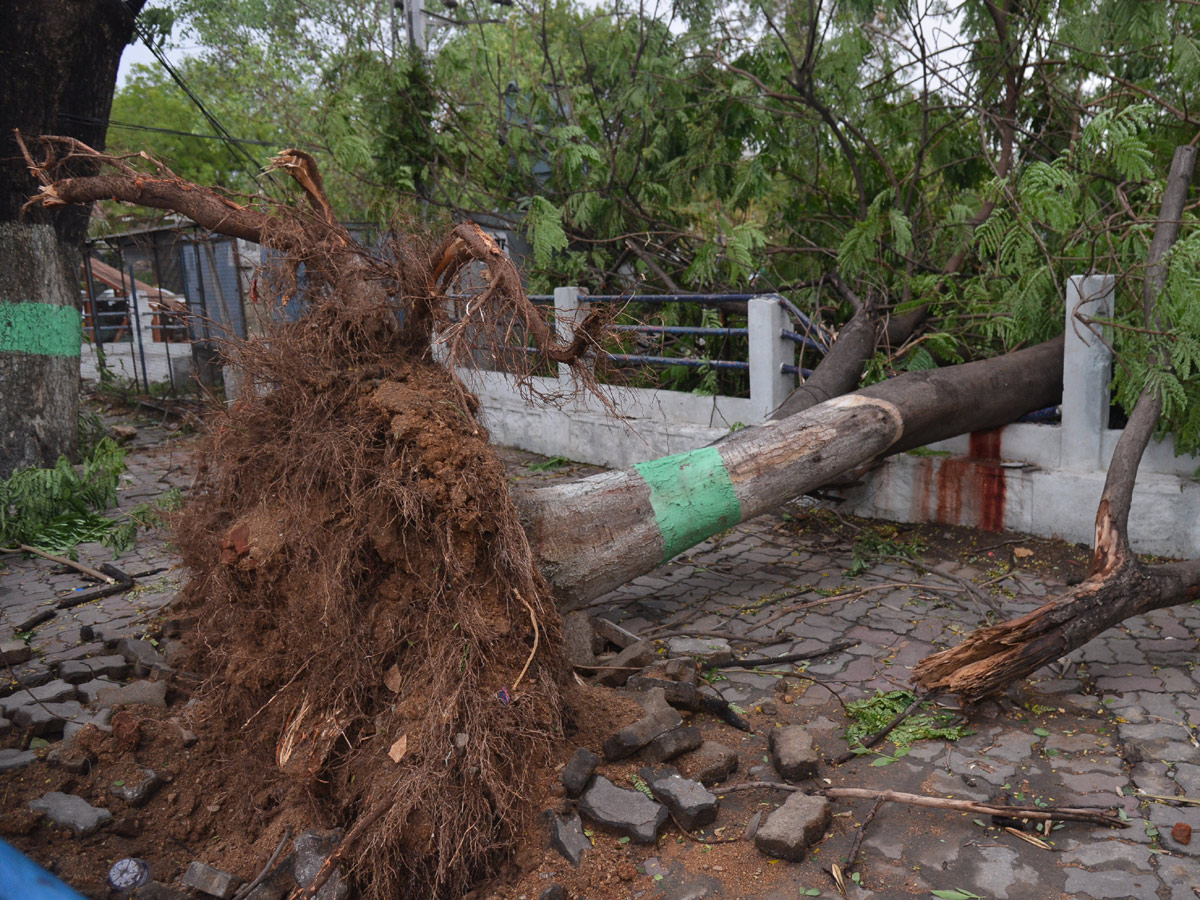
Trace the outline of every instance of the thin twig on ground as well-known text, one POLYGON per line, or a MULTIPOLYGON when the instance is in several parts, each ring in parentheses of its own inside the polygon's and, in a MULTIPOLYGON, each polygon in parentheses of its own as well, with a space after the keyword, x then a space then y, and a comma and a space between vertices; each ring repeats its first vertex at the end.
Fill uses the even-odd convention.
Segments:
POLYGON ((715 667, 719 669, 732 668, 744 668, 779 664, 809 660, 842 651, 858 645, 862 642, 856 639, 837 642, 819 650, 787 654, 775 657, 758 657, 734 659, 729 662, 715 667))
POLYGON ((16 548, 0 548, 0 554, 12 554, 23 552, 38 556, 67 567, 72 568, 94 579, 111 585, 116 583, 116 579, 96 569, 68 558, 49 553, 21 542, 16 548))

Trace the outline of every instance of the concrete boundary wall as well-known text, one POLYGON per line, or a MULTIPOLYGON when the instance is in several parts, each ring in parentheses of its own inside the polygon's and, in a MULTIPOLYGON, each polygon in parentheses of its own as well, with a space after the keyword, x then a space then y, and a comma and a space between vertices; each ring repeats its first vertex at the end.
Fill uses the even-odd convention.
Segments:
MULTIPOLYGON (((841 509, 861 515, 907 522, 936 522, 996 530, 1011 530, 1091 544, 1096 506, 1120 431, 1108 428, 1109 389, 1112 361, 1105 334, 1093 332, 1076 314, 1102 319, 1112 313, 1113 277, 1073 276, 1068 283, 1061 425, 1016 423, 995 431, 964 435, 881 461, 857 486, 837 491, 847 499, 841 509)), ((795 379, 780 372, 782 364, 794 365, 795 346, 781 337, 787 315, 774 297, 749 301, 751 398, 709 397, 666 391, 615 389, 610 396, 622 417, 615 420, 595 398, 580 398, 556 407, 541 407, 522 398, 509 377, 495 372, 462 373, 483 403, 485 420, 495 443, 615 468, 706 445, 738 425, 760 424, 791 390, 795 379)), ((1200 458, 1175 456, 1170 437, 1150 443, 1140 467, 1130 521, 1130 535, 1135 551, 1177 557, 1200 557, 1200 484, 1192 477, 1200 458)), ((563 322, 585 305, 575 288, 559 288, 554 301, 563 322)), ((565 370, 557 378, 534 379, 539 392, 550 393, 568 386, 565 370)))

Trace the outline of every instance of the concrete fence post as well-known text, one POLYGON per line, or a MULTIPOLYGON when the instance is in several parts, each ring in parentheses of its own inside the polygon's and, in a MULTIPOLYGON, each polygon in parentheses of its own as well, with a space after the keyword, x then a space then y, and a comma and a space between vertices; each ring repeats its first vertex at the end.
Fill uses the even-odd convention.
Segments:
POLYGON ((753 297, 748 303, 748 329, 751 403, 759 420, 753 424, 765 422, 770 414, 786 399, 796 385, 792 374, 782 372, 782 365, 795 365, 795 345, 782 337, 782 332, 788 328, 789 322, 786 312, 776 296, 753 297))
MULTIPOLYGON (((581 310, 586 310, 587 304, 580 302, 580 289, 576 286, 556 287, 553 292, 555 325, 559 342, 566 342, 571 339, 574 329, 581 319, 581 310)), ((558 366, 558 377, 563 390, 570 390, 570 369, 568 365, 561 363, 558 366)))
POLYGON ((1067 470, 1092 471, 1101 468, 1101 447, 1104 430, 1108 428, 1112 355, 1107 344, 1099 336, 1110 330, 1078 321, 1077 315, 1095 318, 1112 317, 1115 279, 1109 275, 1070 276, 1067 283, 1063 376, 1060 466, 1067 470))

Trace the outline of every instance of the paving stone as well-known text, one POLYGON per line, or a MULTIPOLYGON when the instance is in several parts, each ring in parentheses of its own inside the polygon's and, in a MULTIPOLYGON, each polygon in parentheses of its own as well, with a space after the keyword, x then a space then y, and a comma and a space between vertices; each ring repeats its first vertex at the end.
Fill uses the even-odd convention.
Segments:
POLYGON ((618 654, 605 664, 606 668, 598 677, 599 683, 611 687, 623 685, 633 673, 628 669, 639 669, 648 665, 654 660, 655 654, 654 644, 650 641, 640 641, 622 650, 618 654))
POLYGON ((823 797, 810 796, 800 792, 795 792, 761 824, 754 838, 755 845, 761 852, 776 858, 794 861, 803 859, 808 848, 823 837, 831 821, 829 802, 823 797))
POLYGON ((12 713, 14 726, 39 737, 56 737, 61 736, 67 720, 76 718, 83 713, 83 707, 77 701, 71 700, 58 703, 38 703, 20 707, 12 713))
POLYGON ((653 843, 657 838, 658 832, 668 819, 667 808, 638 791, 619 788, 604 776, 596 776, 578 801, 579 810, 586 817, 597 824, 614 829, 640 843, 653 843))
POLYGON ((1148 846, 1128 843, 1120 839, 1093 839, 1080 842, 1070 850, 1065 848, 1061 858, 1065 864, 1076 864, 1087 867, 1094 867, 1115 864, 1127 871, 1135 869, 1150 870, 1153 854, 1148 846))
POLYGON ((82 684, 99 678, 118 679, 126 677, 129 673, 131 666, 122 656, 109 655, 62 662, 58 668, 59 678, 71 684, 82 684))
POLYGON ((28 661, 32 655, 32 650, 28 644, 20 640, 0 642, 0 663, 13 666, 28 661))
POLYGON ((94 807, 80 797, 60 792, 49 792, 38 799, 30 802, 30 808, 44 813, 55 825, 71 828, 77 837, 85 837, 97 831, 103 824, 112 819, 112 813, 105 809, 94 807))
POLYGON ((563 616, 563 646, 568 660, 574 665, 582 667, 591 667, 596 665, 594 645, 596 635, 590 618, 584 612, 576 611, 563 616))
POLYGON ((574 866, 578 867, 584 853, 592 848, 591 842, 583 833, 580 817, 574 811, 560 816, 549 810, 546 815, 550 831, 550 846, 556 850, 574 866))
POLYGON ((8 749, 0 749, 0 772, 2 772, 24 767, 32 763, 37 760, 37 756, 35 752, 30 750, 8 749))
POLYGON ((151 769, 143 769, 136 777, 119 784, 114 783, 110 788, 110 793, 122 800, 131 807, 138 808, 144 805, 163 784, 162 778, 151 769))
POLYGON ((718 798, 697 781, 683 778, 676 769, 668 766, 646 766, 638 773, 648 784, 656 799, 665 805, 681 827, 690 832, 709 824, 716 819, 719 806, 718 798))
POLYGON ((12 729, 12 722, 7 718, 0 716, 0 739, 9 735, 12 729))
POLYGON ((640 750, 641 757, 648 762, 660 763, 673 759, 681 754, 699 748, 704 741, 699 729, 691 725, 684 725, 658 736, 640 750))
POLYGON ((737 752, 725 745, 714 741, 704 741, 696 751, 686 756, 679 763, 679 768, 684 776, 708 785, 712 785, 721 782, 737 769, 739 760, 737 752))
POLYGON ((769 736, 769 748, 772 765, 781 776, 790 781, 797 781, 815 777, 819 769, 820 756, 815 747, 810 733, 800 725, 771 729, 769 736))
POLYGON ((556 883, 549 886, 543 890, 539 896, 539 900, 568 900, 568 895, 565 888, 560 884, 556 883))
POLYGON ((612 761, 627 758, 660 735, 680 726, 682 719, 677 711, 668 705, 661 690, 656 690, 645 694, 641 701, 647 714, 637 721, 621 729, 604 742, 603 750, 606 758, 612 761))
POLYGON ((662 690, 668 703, 675 708, 694 711, 699 709, 701 696, 695 684, 689 682, 644 676, 640 674, 630 677, 626 684, 627 689, 641 691, 662 690))
POLYGON ((973 869, 972 885, 978 888, 977 892, 997 900, 1024 900, 1028 897, 1046 896, 1051 892, 1046 889, 1045 880, 1035 869, 1021 861, 1017 850, 1007 846, 983 845, 976 849, 977 857, 973 869))
POLYGON ((56 680, 36 687, 24 688, 0 700, 0 711, 6 715, 10 714, 20 707, 36 703, 51 703, 74 699, 76 695, 76 688, 64 681, 56 680))
POLYGON ((100 691, 105 689, 119 687, 122 686, 113 681, 106 678, 98 678, 93 680, 83 682, 77 685, 77 693, 80 701, 86 705, 92 704, 97 698, 100 691))
POLYGON ((732 648, 727 640, 719 638, 700 638, 675 637, 668 640, 667 647, 669 657, 690 657, 700 660, 705 667, 724 665, 732 660, 732 648))
POLYGON ((126 685, 100 689, 97 693, 92 705, 97 708, 104 709, 117 706, 142 705, 157 707, 166 707, 167 684, 165 681, 136 681, 126 685))
POLYGON ((566 790, 568 797, 577 797, 585 788, 601 758, 591 751, 581 747, 577 749, 565 767, 560 776, 560 780, 566 790))
POLYGON ((1094 871, 1073 868, 1066 870, 1066 892, 1069 896, 1094 900, 1157 900, 1159 881, 1153 874, 1115 870, 1094 871))
POLYGON ((125 659, 132 667, 136 676, 143 677, 153 671, 166 668, 166 662, 162 655, 149 640, 127 637, 119 639, 116 646, 117 653, 125 659))
POLYGON ((182 878, 182 883, 186 886, 201 893, 218 898, 218 900, 230 900, 240 883, 240 878, 199 861, 192 861, 182 878))
MULTIPOLYGON (((293 873, 296 883, 302 887, 306 887, 313 881, 325 862, 338 846, 341 840, 341 831, 334 830, 327 832, 310 831, 299 835, 293 842, 295 857, 293 865, 293 873)), ((335 868, 325 883, 315 894, 313 900, 343 900, 349 894, 349 887, 340 870, 335 868)))

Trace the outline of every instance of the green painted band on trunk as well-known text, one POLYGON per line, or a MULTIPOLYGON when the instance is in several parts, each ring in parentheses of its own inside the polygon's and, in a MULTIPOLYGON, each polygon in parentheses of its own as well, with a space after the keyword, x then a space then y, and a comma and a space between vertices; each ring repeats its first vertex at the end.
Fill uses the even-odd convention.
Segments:
POLYGON ((75 307, 33 302, 0 302, 0 352, 58 356, 80 356, 82 336, 81 315, 75 307))
POLYGON ((650 488, 650 500, 664 545, 662 558, 664 562, 708 537, 736 525, 741 517, 740 503, 719 451, 712 446, 637 464, 635 468, 650 488))

